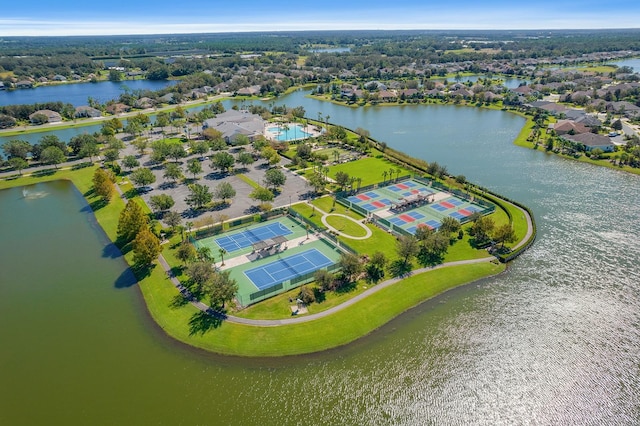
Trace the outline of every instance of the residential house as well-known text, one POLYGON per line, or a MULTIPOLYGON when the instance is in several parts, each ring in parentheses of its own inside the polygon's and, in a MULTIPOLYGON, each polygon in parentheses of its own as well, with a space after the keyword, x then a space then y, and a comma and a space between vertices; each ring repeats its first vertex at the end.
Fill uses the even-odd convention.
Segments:
POLYGON ((613 152, 615 148, 610 138, 607 136, 591 133, 584 133, 582 134, 571 135, 567 134, 562 136, 564 139, 582 144, 587 152, 597 148, 605 152, 613 152))
POLYGON ((579 134, 591 132, 589 131, 591 130, 584 125, 570 120, 561 120, 554 124, 554 130, 557 135, 574 134, 579 134))
POLYGON ((44 110, 39 110, 29 115, 30 121, 35 124, 42 124, 41 118, 42 116, 46 117, 46 122, 50 123, 59 122, 63 121, 61 115, 57 112, 51 110, 43 109, 44 110))
POLYGON ((154 100, 148 97, 142 97, 138 99, 134 102, 134 107, 140 109, 145 109, 152 108, 154 105, 154 100))
POLYGON ((113 115, 116 115, 131 111, 131 107, 125 104, 121 103, 112 103, 108 105, 107 105, 105 109, 109 113, 113 115))
POLYGON ((259 95, 261 90, 261 86, 259 85, 253 85, 255 86, 246 87, 239 89, 236 93, 236 95, 241 96, 255 96, 259 95))
POLYGON ((394 91, 384 90, 380 90, 379 95, 379 99, 385 102, 393 102, 397 100, 397 96, 395 92, 394 91))
POLYGON ((93 118, 98 117, 102 116, 102 115, 101 111, 92 107, 88 106, 80 106, 75 108, 75 110, 74 117, 79 118, 86 118, 84 117, 93 118))
POLYGON ((16 88, 22 89, 27 88, 33 88, 34 83, 32 81, 28 80, 22 80, 15 83, 16 88))

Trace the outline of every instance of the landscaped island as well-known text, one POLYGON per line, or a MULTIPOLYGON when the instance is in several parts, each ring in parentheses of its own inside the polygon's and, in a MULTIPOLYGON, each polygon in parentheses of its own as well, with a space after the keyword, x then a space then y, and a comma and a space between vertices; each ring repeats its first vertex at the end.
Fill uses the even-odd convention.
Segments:
MULTIPOLYGON (((197 141, 167 139, 164 134, 157 134, 151 148, 130 146, 140 152, 106 164, 104 168, 88 164, 75 170, 50 170, 39 176, 17 176, 1 183, 0 187, 27 185, 41 180, 70 179, 84 195, 109 237, 120 247, 139 280, 140 287, 152 317, 169 335, 187 344, 223 354, 247 356, 280 356, 314 352, 346 344, 372 331, 408 309, 451 288, 504 271, 505 263, 530 245, 536 235, 530 212, 466 181, 463 176, 449 177, 445 169, 407 156, 374 141, 363 131, 353 131, 302 117, 299 110, 287 120, 274 119, 271 133, 295 139, 297 130, 290 132, 298 123, 309 130, 296 141, 245 135, 221 143, 220 134, 204 131, 197 141), (213 176, 201 181, 201 159, 210 161, 213 176), (171 209, 181 204, 186 220, 171 209), (192 179, 182 175, 182 158, 192 179), (153 160, 155 167, 138 166, 153 160), (149 188, 159 178, 164 183, 149 188), (160 263, 153 260, 161 253, 160 263), (208 159, 209 148, 215 151, 208 159)), ((245 114, 228 116, 247 121, 245 114)))

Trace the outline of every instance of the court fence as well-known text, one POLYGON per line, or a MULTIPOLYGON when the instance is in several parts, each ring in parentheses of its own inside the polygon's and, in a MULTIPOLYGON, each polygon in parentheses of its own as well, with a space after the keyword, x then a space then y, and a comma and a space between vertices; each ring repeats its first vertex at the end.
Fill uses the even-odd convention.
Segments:
POLYGON ((220 223, 195 230, 193 234, 195 240, 205 238, 235 229, 248 224, 263 222, 274 218, 283 216, 287 214, 286 208, 280 208, 267 212, 254 214, 241 217, 228 222, 220 223))
MULTIPOLYGON (((247 306, 266 299, 275 295, 314 281, 316 270, 290 279, 259 291, 251 293, 247 296, 238 294, 236 297, 239 303, 243 306, 247 306)), ((329 272, 334 273, 340 270, 340 266, 336 263, 325 268, 329 272)))

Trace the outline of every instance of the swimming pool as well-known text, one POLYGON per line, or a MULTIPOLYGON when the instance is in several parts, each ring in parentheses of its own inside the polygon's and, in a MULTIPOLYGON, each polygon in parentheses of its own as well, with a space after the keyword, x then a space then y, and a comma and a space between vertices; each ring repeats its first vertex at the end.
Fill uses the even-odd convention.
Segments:
POLYGON ((281 126, 282 127, 274 126, 267 127, 267 131, 273 139, 280 141, 287 141, 303 139, 308 138, 312 136, 312 134, 305 132, 300 124, 288 124, 287 127, 281 126))

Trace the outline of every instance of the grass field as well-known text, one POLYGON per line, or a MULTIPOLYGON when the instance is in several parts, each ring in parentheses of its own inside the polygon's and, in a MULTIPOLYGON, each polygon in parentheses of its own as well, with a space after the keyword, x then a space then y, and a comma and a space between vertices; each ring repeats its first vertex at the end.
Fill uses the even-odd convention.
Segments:
POLYGON ((328 215, 325 219, 328 224, 335 229, 340 232, 346 235, 356 237, 364 237, 367 233, 365 229, 361 226, 350 219, 342 216, 332 215, 328 215))
POLYGON ((374 157, 367 157, 356 161, 332 166, 329 169, 329 175, 331 178, 335 178, 336 173, 340 171, 347 172, 351 177, 362 178, 361 186, 371 185, 372 184, 377 183, 383 180, 383 171, 388 171, 391 169, 400 169, 401 171, 400 176, 411 174, 411 172, 384 158, 374 157))
MULTIPOLYGON (((167 334, 190 345, 219 353, 243 356, 280 356, 314 352, 346 344, 369 333, 409 308, 451 288, 503 271, 505 266, 487 262, 480 264, 440 269, 412 276, 328 317, 306 323, 276 327, 254 327, 219 321, 182 302, 178 292, 160 267, 155 266, 139 277, 139 286, 149 311, 154 319, 167 334)), ((96 166, 76 170, 60 170, 38 178, 26 177, 0 182, 0 189, 59 179, 70 179, 91 203, 97 200, 91 193, 91 179, 96 166)), ((391 260, 395 259, 396 238, 372 225, 367 225, 374 235, 366 240, 341 239, 359 252, 369 254, 380 250, 391 260)), ((378 182, 381 167, 391 168, 396 166, 380 158, 367 158, 350 164, 349 174, 358 176, 354 169, 362 173, 363 185, 378 182)), ((118 217, 125 204, 119 197, 114 197, 110 204, 95 210, 96 218, 111 239, 115 240, 118 217)), ((288 304, 288 293, 256 306, 254 310, 244 313, 248 317, 261 317, 275 311, 282 315, 282 302, 288 304)), ((466 237, 450 248, 447 260, 481 257, 484 251, 467 252, 466 237)), ((311 310, 324 310, 341 303, 364 290, 363 286, 356 286, 356 291, 326 296, 326 301, 311 310)), ((174 237, 171 243, 164 246, 165 257, 180 275, 180 269, 172 247, 179 237, 174 237)), ((312 216, 313 207, 301 203, 293 207, 315 222, 320 218, 319 212, 312 216)), ((315 201, 319 207, 331 209, 332 200, 328 197, 315 201)), ((125 254, 125 259, 132 265, 132 252, 125 254)), ((333 212, 342 212, 343 206, 336 205, 333 212)))

